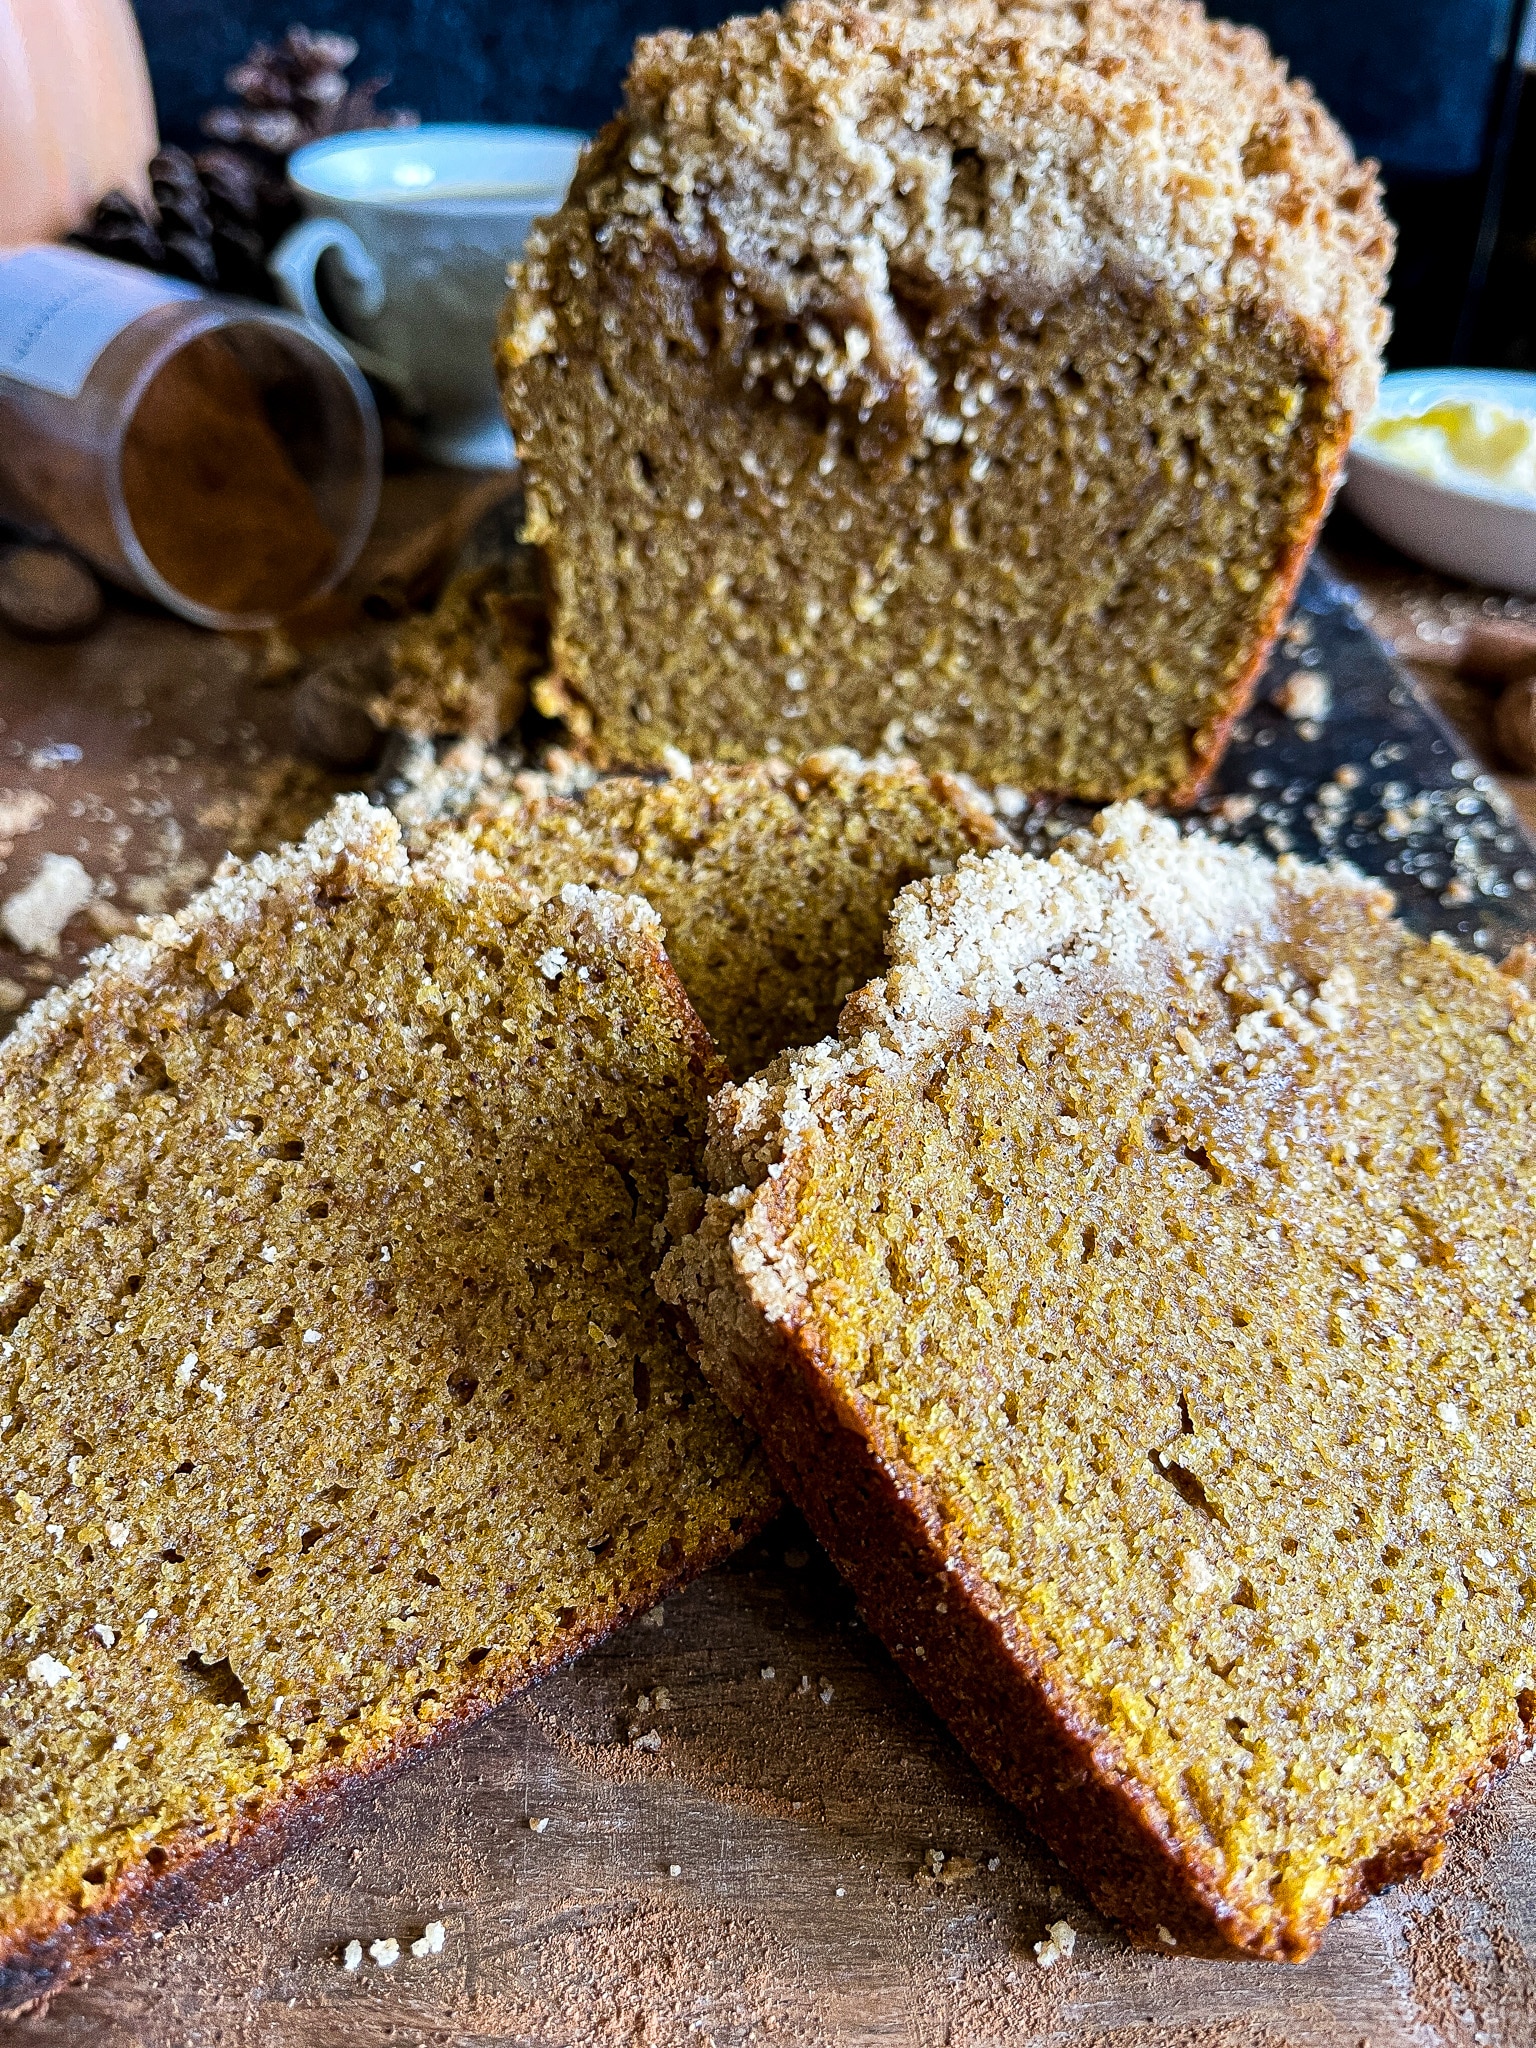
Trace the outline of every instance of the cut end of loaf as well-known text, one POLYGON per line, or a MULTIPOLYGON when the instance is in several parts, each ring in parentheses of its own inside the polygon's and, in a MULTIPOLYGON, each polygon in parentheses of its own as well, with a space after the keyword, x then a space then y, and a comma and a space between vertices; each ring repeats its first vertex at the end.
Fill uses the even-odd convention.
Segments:
POLYGON ((1371 173, 1257 39, 1164 0, 1006 9, 955 3, 876 12, 820 3, 641 46, 626 114, 594 145, 564 207, 531 237, 506 315, 499 361, 527 480, 528 537, 542 548, 551 588, 554 686, 578 740, 602 765, 662 764, 670 752, 737 760, 842 743, 1084 799, 1194 796, 1255 684, 1379 369, 1388 238, 1371 173))

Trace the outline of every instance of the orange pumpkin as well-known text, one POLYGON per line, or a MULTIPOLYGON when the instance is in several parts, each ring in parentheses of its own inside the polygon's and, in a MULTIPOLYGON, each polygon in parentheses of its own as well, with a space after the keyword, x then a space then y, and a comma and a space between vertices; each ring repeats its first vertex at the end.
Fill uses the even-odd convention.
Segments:
POLYGON ((114 185, 140 196, 147 190, 145 167, 158 145, 155 112, 142 44, 128 0, 0 0, 0 247, 60 237, 79 225, 97 199, 114 185))

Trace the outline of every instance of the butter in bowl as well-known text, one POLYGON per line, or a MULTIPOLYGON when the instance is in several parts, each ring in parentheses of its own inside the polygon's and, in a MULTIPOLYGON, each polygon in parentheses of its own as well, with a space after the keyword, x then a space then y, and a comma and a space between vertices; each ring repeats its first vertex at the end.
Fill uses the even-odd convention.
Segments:
POLYGON ((1375 532, 1426 565, 1486 586, 1528 596, 1536 595, 1536 373, 1452 368, 1395 372, 1383 378, 1377 404, 1351 446, 1343 502, 1375 532))

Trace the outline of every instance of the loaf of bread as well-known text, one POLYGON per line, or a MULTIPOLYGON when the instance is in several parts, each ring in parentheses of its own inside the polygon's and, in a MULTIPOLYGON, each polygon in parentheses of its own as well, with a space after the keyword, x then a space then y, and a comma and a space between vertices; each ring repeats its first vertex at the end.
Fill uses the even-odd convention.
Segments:
POLYGON ((905 0, 875 9, 840 0, 798 0, 786 9, 637 45, 622 113, 591 146, 564 207, 531 235, 507 308, 499 354, 505 399, 527 477, 528 535, 543 551, 552 606, 553 696, 598 762, 657 764, 669 747, 728 761, 844 743, 1021 786, 1093 798, 1194 793, 1255 681, 1377 378, 1390 238, 1373 171, 1255 33, 1210 21, 1188 0, 905 0))
POLYGON ((184 912, 99 954, 81 980, 35 1007, 0 1051, 0 1579, 6 1602, 0 1640, 0 2011, 16 2011, 123 1936, 148 1930, 266 1861, 330 1790, 388 1766, 547 1671, 742 1542, 776 1505, 760 1454, 697 1375, 650 1283, 670 1204, 702 1141, 706 1093, 724 1074, 664 955, 656 916, 644 903, 570 886, 543 899, 462 841, 445 838, 408 862, 395 819, 355 797, 284 854, 230 869, 184 912))
POLYGON ((849 1000, 837 1036, 716 1098, 702 1224, 662 1265, 659 1290, 683 1309, 708 1376, 751 1426, 893 1653, 996 1784, 1138 1942, 1183 1953, 1305 1958, 1333 1914, 1437 1860, 1450 1822, 1526 1744, 1536 1702, 1536 1000, 1488 962, 1405 931, 1374 884, 1189 838, 1128 804, 1048 863, 1000 851, 904 892, 893 917, 890 971, 849 1000))

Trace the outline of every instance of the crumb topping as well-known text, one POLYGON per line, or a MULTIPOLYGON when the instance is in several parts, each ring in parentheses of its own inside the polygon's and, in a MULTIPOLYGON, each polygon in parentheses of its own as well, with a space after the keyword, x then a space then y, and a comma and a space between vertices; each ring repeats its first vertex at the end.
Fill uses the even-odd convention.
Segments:
MULTIPOLYGON (((1382 917, 1392 906, 1389 893, 1342 864, 1327 870, 1182 833, 1173 822, 1131 802, 1110 806, 1047 861, 1005 849, 962 859, 954 873, 911 885, 897 900, 886 940, 890 971, 849 1000, 836 1037, 779 1062, 717 1100, 712 1126, 733 1147, 779 1146, 818 1115, 817 1105, 829 1089, 862 1070, 913 1068, 970 1019, 984 1019, 999 1005, 1021 1003, 1037 1015, 1060 1017, 1111 988, 1146 993, 1174 982, 1192 992, 1215 981, 1244 1005, 1235 1035, 1239 1050, 1255 1060, 1264 1044, 1344 1028, 1353 984, 1347 967, 1336 970, 1313 992, 1299 987, 1278 961, 1277 896, 1339 891, 1382 917)), ((1203 1071, 1206 1050, 1186 1025, 1169 1028, 1184 1057, 1203 1071)))
MULTIPOLYGON (((1075 0, 1075 4, 1008 5, 1005 0, 908 0, 873 10, 829 0, 799 0, 784 12, 739 18, 692 37, 673 30, 637 44, 617 139, 594 150, 567 206, 593 220, 599 249, 661 230, 694 265, 720 265, 765 307, 806 324, 807 371, 835 397, 903 391, 937 440, 958 438, 961 421, 944 417, 911 302, 988 291, 1041 307, 1092 280, 1169 289, 1182 298, 1249 308, 1302 333, 1320 363, 1340 371, 1345 407, 1357 416, 1370 406, 1387 322, 1379 304, 1392 247, 1372 163, 1360 163, 1306 84, 1292 80, 1258 33, 1211 20, 1185 0, 1075 0)), ((549 231, 530 236, 509 344, 515 361, 558 346, 549 231)))

